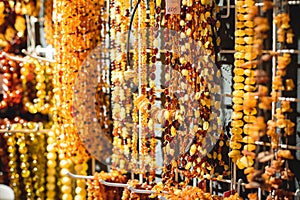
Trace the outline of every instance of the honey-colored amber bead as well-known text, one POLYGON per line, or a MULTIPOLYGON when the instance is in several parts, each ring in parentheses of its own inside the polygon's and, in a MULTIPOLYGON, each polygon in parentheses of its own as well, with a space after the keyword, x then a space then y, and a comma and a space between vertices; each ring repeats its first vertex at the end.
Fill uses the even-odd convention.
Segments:
POLYGON ((253 85, 257 82, 256 81, 254 77, 248 77, 246 78, 244 83, 247 85, 253 85))
POLYGON ((233 106, 233 110, 236 111, 242 111, 244 109, 243 105, 239 104, 234 104, 233 106))
POLYGON ((243 76, 234 76, 233 79, 234 82, 239 83, 243 82, 245 80, 243 76))
POLYGON ((242 68, 235 67, 233 71, 234 74, 240 76, 244 75, 244 69, 242 68))
POLYGON ((238 104, 242 104, 243 102, 243 98, 239 97, 233 97, 232 100, 233 103, 238 104))
POLYGON ((241 135, 243 133, 243 129, 239 127, 233 127, 231 130, 232 133, 235 134, 241 135))
POLYGON ((245 124, 244 123, 242 120, 232 120, 231 122, 231 126, 234 127, 241 127, 245 124))
POLYGON ((229 145, 231 149, 240 149, 242 146, 240 143, 233 141, 231 141, 229 145))
POLYGON ((243 119, 244 121, 248 123, 252 123, 256 121, 256 117, 251 115, 246 115, 248 116, 244 116, 243 119))
POLYGON ((243 117, 243 112, 239 112, 233 111, 231 116, 233 120, 234 119, 242 119, 243 117))
POLYGON ((240 90, 244 89, 244 84, 242 83, 235 83, 234 82, 233 87, 235 90, 240 90))

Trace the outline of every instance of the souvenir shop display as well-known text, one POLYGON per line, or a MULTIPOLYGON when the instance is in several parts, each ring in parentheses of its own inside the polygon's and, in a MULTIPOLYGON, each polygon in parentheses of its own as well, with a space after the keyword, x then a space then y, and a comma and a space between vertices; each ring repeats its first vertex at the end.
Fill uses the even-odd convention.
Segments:
POLYGON ((299 177, 299 120, 299 52, 300 30, 296 23, 299 18, 300 2, 287 0, 237 0, 235 2, 212 0, 17 0, 3 0, 0 5, 0 183, 10 186, 14 190, 15 199, 61 200, 109 200, 188 199, 227 200, 300 199, 299 177))

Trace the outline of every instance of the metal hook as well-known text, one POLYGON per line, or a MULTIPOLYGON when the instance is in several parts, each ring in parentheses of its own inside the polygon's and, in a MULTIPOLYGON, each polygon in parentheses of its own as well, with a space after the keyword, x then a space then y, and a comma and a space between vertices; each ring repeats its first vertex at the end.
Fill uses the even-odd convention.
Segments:
POLYGON ((103 180, 98 181, 104 185, 114 187, 124 187, 122 188, 127 187, 128 187, 128 184, 120 183, 115 183, 107 182, 103 180))
POLYGON ((237 192, 240 196, 241 186, 243 182, 243 181, 244 180, 240 179, 239 178, 237 188, 237 192))
POLYGON ((230 14, 230 0, 227 0, 227 4, 226 9, 227 13, 226 11, 226 15, 222 15, 221 17, 222 19, 229 18, 230 14))
POLYGON ((144 194, 155 194, 156 192, 157 191, 147 190, 136 189, 131 186, 128 186, 128 189, 135 193, 144 194))

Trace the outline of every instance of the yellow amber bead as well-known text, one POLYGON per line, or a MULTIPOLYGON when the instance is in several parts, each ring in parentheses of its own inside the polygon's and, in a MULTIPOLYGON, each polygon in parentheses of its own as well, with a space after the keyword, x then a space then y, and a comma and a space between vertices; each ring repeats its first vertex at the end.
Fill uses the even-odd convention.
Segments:
POLYGON ((244 116, 243 119, 245 122, 250 123, 254 123, 256 120, 256 116, 248 115, 246 116, 244 116))
POLYGON ((242 68, 235 67, 233 71, 234 74, 240 76, 244 75, 244 69, 242 68))
POLYGON ((242 111, 244 108, 244 106, 240 104, 234 104, 233 106, 233 110, 236 111, 242 111))
POLYGON ((239 112, 233 111, 231 116, 233 120, 234 119, 242 119, 243 115, 243 112, 239 112))
POLYGON ((242 90, 234 90, 232 94, 233 94, 234 97, 243 97, 244 93, 244 91, 242 90))
POLYGON ((244 123, 242 120, 232 120, 231 122, 231 126, 234 127, 241 127, 245 124, 244 123))
POLYGON ((233 134, 237 134, 241 135, 243 132, 242 128, 238 127, 233 127, 231 130, 231 131, 233 134))
POLYGON ((232 100, 233 103, 238 104, 242 104, 243 102, 243 98, 237 97, 233 97, 232 100))
POLYGON ((244 89, 244 84, 242 83, 235 83, 234 82, 233 87, 235 90, 240 90, 244 89))

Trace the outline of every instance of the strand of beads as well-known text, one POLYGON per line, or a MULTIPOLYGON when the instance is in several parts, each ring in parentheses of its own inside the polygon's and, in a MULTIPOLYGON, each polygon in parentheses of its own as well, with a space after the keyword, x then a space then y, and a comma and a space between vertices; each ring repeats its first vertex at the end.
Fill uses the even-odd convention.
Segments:
POLYGON ((18 170, 18 159, 17 161, 18 155, 17 157, 16 135, 8 132, 9 133, 5 133, 4 136, 6 138, 6 142, 8 146, 9 158, 9 164, 8 162, 9 170, 10 186, 13 188, 15 196, 16 199, 20 199, 22 191, 20 190, 21 186, 20 176, 18 170))
POLYGON ((129 68, 130 63, 126 62, 130 59, 126 57, 125 49, 126 49, 126 38, 124 33, 128 30, 129 14, 130 6, 128 1, 119 0, 113 2, 111 6, 112 10, 110 17, 113 19, 113 23, 111 25, 112 32, 111 33, 111 42, 113 47, 115 48, 111 58, 113 59, 112 67, 112 71, 111 78, 113 86, 112 90, 112 104, 113 106, 112 117, 114 121, 113 128, 113 144, 114 144, 112 160, 113 165, 121 170, 127 170, 129 165, 135 165, 136 163, 130 163, 130 150, 132 146, 131 132, 132 126, 132 117, 130 116, 131 110, 131 103, 132 93, 130 89, 130 84, 129 80, 132 76, 131 68, 129 68))
POLYGON ((148 78, 149 79, 147 67, 147 49, 150 46, 147 44, 146 17, 147 17, 146 10, 146 4, 145 0, 141 0, 139 9, 140 13, 139 18, 139 32, 138 34, 140 39, 138 40, 139 46, 138 53, 139 51, 139 66, 138 70, 140 78, 139 83, 139 91, 142 96, 138 96, 140 98, 142 97, 141 102, 137 106, 139 110, 141 119, 141 133, 140 137, 141 141, 140 157, 141 165, 140 167, 143 173, 149 172, 152 159, 149 153, 150 146, 148 144, 150 137, 148 137, 149 131, 148 123, 149 119, 149 114, 148 110, 150 101, 149 100, 149 95, 147 95, 147 90, 149 86, 148 78))
POLYGON ((5 184, 9 185, 9 164, 8 166, 9 161, 9 157, 8 146, 6 142, 4 134, 0 134, 0 170, 2 174, 0 174, 0 182, 1 184, 5 184))
MULTIPOLYGON (((256 65, 249 65, 248 70, 244 70, 245 77, 237 75, 234 79, 237 83, 244 83, 244 92, 242 97, 243 101, 244 112, 243 121, 245 122, 244 131, 246 135, 242 140, 244 142, 249 145, 244 146, 243 153, 244 155, 237 160, 237 166, 241 169, 245 168, 250 167, 254 164, 254 156, 253 151, 256 149, 252 146, 254 141, 260 139, 253 134, 249 133, 250 127, 260 127, 255 125, 256 117, 255 118, 257 102, 253 97, 255 94, 256 86, 256 82, 254 76, 253 69, 257 67, 256 65)), ((256 59, 259 53, 254 46, 256 44, 260 42, 260 36, 254 35, 253 30, 252 24, 254 24, 254 18, 257 11, 255 10, 254 1, 247 1, 247 5, 246 9, 240 8, 240 17, 244 16, 246 27, 244 30, 240 29, 236 34, 239 35, 239 34, 244 36, 244 49, 240 50, 241 53, 244 54, 244 60, 247 62, 251 62, 256 59)), ((237 101, 239 101, 235 103, 241 103, 239 97, 236 97, 237 101)), ((237 91, 237 96, 241 93, 243 92, 237 91)), ((257 133, 260 131, 259 129, 257 133)))
POLYGON ((52 91, 52 86, 51 82, 52 76, 52 71, 50 63, 42 63, 36 60, 30 59, 28 57, 29 61, 23 64, 21 71, 21 75, 22 83, 24 90, 23 104, 28 111, 33 114, 37 113, 48 114, 51 109, 52 91))
MULTIPOLYGON (((139 146, 139 119, 140 121, 139 111, 135 104, 132 110, 132 119, 133 125, 131 143, 132 158, 131 159, 132 172, 135 173, 140 173, 141 171, 140 163, 139 146)), ((132 75, 131 76, 131 82, 133 82, 134 86, 137 87, 139 83, 139 79, 140 78, 135 75, 139 73, 138 69, 139 63, 138 51, 139 52, 138 48, 139 46, 138 40, 137 40, 139 32, 135 31, 133 32, 135 39, 133 44, 134 50, 133 48, 132 58, 133 62, 132 64, 130 63, 131 68, 127 71, 131 71, 132 75)), ((138 91, 133 91, 132 100, 133 102, 137 102, 139 98, 140 98, 138 93, 135 93, 138 91)), ((138 17, 133 18, 133 29, 138 30, 138 17)))
MULTIPOLYGON (((253 32, 253 42, 249 47, 245 57, 248 58, 246 63, 242 65, 249 69, 247 72, 245 69, 245 73, 249 72, 249 77, 245 78, 245 83, 249 85, 248 89, 249 88, 254 85, 256 88, 251 91, 252 93, 246 92, 244 100, 244 107, 248 108, 246 110, 244 119, 247 123, 244 127, 244 133, 248 135, 242 139, 245 144, 243 152, 245 156, 255 158, 256 154, 252 152, 257 148, 253 145, 254 141, 258 141, 264 137, 266 126, 265 119, 265 111, 271 106, 262 106, 262 103, 268 94, 268 89, 265 85, 267 80, 263 77, 265 73, 263 69, 263 65, 258 63, 258 65, 248 65, 248 63, 255 62, 255 60, 263 59, 266 57, 262 53, 263 45, 263 41, 266 37, 266 32, 268 31, 269 27, 267 19, 262 17, 258 16, 261 12, 256 6, 252 5, 247 8, 247 15, 246 19, 252 20, 254 25, 251 33, 250 30, 252 29, 247 29, 246 32, 248 35, 253 32), (258 100, 253 100, 255 96, 259 96, 261 98, 258 100), (247 107, 247 105, 252 105, 252 107, 247 107), (252 70, 257 67, 259 69, 252 70), (257 113, 256 109, 259 109, 257 113), (253 115, 257 115, 256 117, 253 115)), ((259 176, 257 177, 253 176, 256 170, 244 160, 244 164, 239 165, 247 167, 244 171, 247 175, 247 179, 250 183, 246 186, 250 188, 255 188, 255 183, 262 184, 257 180, 261 180, 259 176)), ((255 197, 255 192, 251 194, 255 197)), ((259 149, 255 150, 258 152, 259 149)), ((255 169, 257 166, 255 164, 255 169)))
MULTIPOLYGON (((273 114, 272 119, 267 122, 268 127, 267 134, 269 136, 272 143, 272 149, 275 154, 271 162, 265 168, 264 180, 270 193, 269 198, 283 196, 290 199, 291 191, 279 191, 281 187, 293 179, 294 175, 289 168, 288 160, 295 159, 290 151, 279 147, 280 142, 287 144, 291 141, 288 141, 294 133, 294 129, 295 123, 288 119, 288 113, 293 111, 290 106, 290 102, 286 101, 279 101, 278 98, 285 94, 285 91, 291 91, 294 89, 292 79, 286 79, 286 83, 284 85, 284 79, 286 75, 287 69, 291 61, 291 55, 287 53, 280 54, 277 54, 275 73, 272 83, 272 90, 271 94, 273 105, 273 114)), ((289 11, 288 7, 284 7, 282 11, 273 19, 273 23, 275 23, 277 30, 277 36, 276 38, 279 49, 287 48, 288 44, 293 43, 293 35, 290 23, 289 11)), ((286 190, 290 189, 288 185, 286 190)))
MULTIPOLYGON (((245 80, 244 75, 249 76, 253 76, 253 73, 245 73, 245 69, 240 66, 245 63, 245 55, 247 49, 247 54, 251 55, 251 48, 244 48, 249 47, 253 44, 253 34, 249 31, 247 31, 251 34, 244 38, 246 30, 247 29, 249 30, 253 28, 253 18, 249 18, 245 21, 244 17, 246 10, 244 7, 245 2, 240 0, 237 4, 237 17, 235 37, 235 48, 236 52, 234 55, 235 60, 234 65, 235 65, 234 72, 234 83, 233 88, 234 88, 232 101, 233 103, 233 109, 231 125, 232 129, 231 128, 232 135, 230 141, 230 148, 232 149, 229 155, 234 163, 239 164, 239 168, 246 168, 243 164, 248 165, 248 158, 241 155, 240 149, 242 146, 241 142, 243 137, 243 128, 244 124, 243 117, 243 109, 247 110, 249 114, 251 110, 255 110, 251 113, 257 114, 255 112, 256 100, 248 95, 248 96, 243 105, 245 92, 253 92, 255 88, 252 83, 248 83, 245 87, 244 82, 245 80), (243 161, 246 159, 246 162, 239 162, 243 156, 243 161)), ((252 6, 254 2, 249 0, 247 7, 252 6)), ((250 150, 247 146, 246 151, 252 151, 256 148, 250 150)), ((251 68, 248 70, 251 72, 251 68)))
POLYGON ((20 67, 19 63, 15 62, 16 61, 9 60, 2 55, 0 56, 1 64, 2 64, 1 71, 3 74, 3 80, 2 84, 3 92, 3 96, 0 102, 0 109, 3 109, 8 107, 12 107, 17 105, 20 104, 22 96, 22 88, 20 78, 20 67))
MULTIPOLYGON (((86 181, 83 179, 79 179, 77 180, 76 181, 75 195, 74 199, 77 200, 85 199, 86 197, 87 192, 86 191, 86 181)), ((77 157, 72 157, 73 162, 74 164, 74 168, 77 174, 87 175, 87 172, 88 166, 87 162, 80 160, 83 159, 79 156, 77 157)))
MULTIPOLYGON (((156 76, 156 64, 158 49, 153 47, 152 41, 154 41, 155 36, 153 30, 151 28, 149 37, 150 41, 150 49, 151 51, 149 57, 150 62, 149 67, 150 69, 148 73, 149 73, 149 86, 150 88, 148 94, 149 98, 148 111, 155 107, 156 101, 156 86, 155 82, 156 76)), ((150 183, 155 176, 156 166, 156 154, 155 156, 156 145, 155 130, 155 124, 154 126, 155 121, 150 116, 148 123, 149 132, 146 135, 147 140, 148 140, 146 145, 150 151, 149 154, 151 158, 148 162, 150 175, 149 178, 150 183)), ((151 112, 149 115, 151 116, 151 112)))
MULTIPOLYGON (((59 158, 60 162, 59 163, 60 170, 61 184, 60 191, 62 196, 60 198, 63 200, 69 200, 73 199, 72 190, 73 181, 72 178, 67 175, 67 172, 71 171, 72 167, 72 163, 71 159, 67 158, 65 154, 62 150, 59 150, 59 158)), ((52 190, 54 189, 53 186, 55 187, 55 183, 52 187, 48 189, 52 190)), ((49 186, 50 186, 49 182, 47 185, 49 184, 49 186)), ((49 164, 49 161, 48 162, 49 164)))
POLYGON ((72 121, 72 97, 74 82, 79 68, 89 51, 96 46, 100 36, 101 36, 99 26, 102 26, 99 23, 101 6, 99 2, 92 0, 88 1, 80 1, 70 2, 58 1, 55 12, 61 17, 54 20, 56 38, 54 46, 58 50, 57 55, 58 68, 57 71, 58 80, 61 84, 62 93, 59 97, 61 101, 61 105, 60 107, 64 112, 60 112, 60 123, 63 123, 67 128, 61 131, 66 131, 68 128, 69 133, 62 132, 61 135, 65 135, 65 139, 74 138, 75 143, 71 143, 67 146, 70 147, 70 153, 74 152, 80 144, 79 139, 72 121), (72 11, 76 12, 78 14, 71 15, 72 11), (81 8, 77 8, 79 4, 81 8))
MULTIPOLYGON (((45 134, 40 132, 35 132, 31 133, 26 135, 26 136, 29 141, 28 146, 28 154, 30 162, 30 167, 29 167, 31 174, 32 183, 33 191, 32 191, 34 199, 45 199, 45 185, 46 181, 45 180, 47 161, 45 153, 46 149, 45 150, 45 145, 46 141, 45 134)), ((39 125, 39 129, 43 129, 40 124, 27 122, 27 123, 23 125, 23 128, 31 130, 35 130, 39 125)))
MULTIPOLYGON (((33 183, 32 176, 31 178, 32 173, 30 169, 30 165, 29 160, 30 158, 28 152, 28 148, 29 148, 27 139, 25 134, 23 133, 17 133, 17 138, 18 138, 16 142, 18 146, 18 151, 20 155, 20 162, 21 176, 23 181, 24 187, 24 193, 22 193, 22 197, 28 199, 34 199, 33 183)), ((11 128, 14 129, 22 129, 22 125, 16 124, 14 124, 12 125, 16 125, 11 128)))
POLYGON ((44 18, 44 26, 45 38, 47 42, 47 44, 53 45, 53 37, 54 33, 53 26, 52 16, 53 12, 53 0, 47 0, 45 1, 44 2, 45 13, 44 18))
MULTIPOLYGON (((63 149, 67 157, 76 157, 75 160, 76 169, 80 169, 80 173, 84 169, 89 156, 85 148, 81 142, 74 123, 73 113, 74 109, 73 100, 74 86, 77 73, 82 63, 88 54, 97 44, 100 40, 102 28, 103 28, 100 20, 104 17, 99 15, 103 14, 102 7, 105 2, 94 0, 83 1, 81 0, 75 1, 56 1, 56 7, 53 9, 56 14, 54 21, 54 29, 56 37, 55 36, 54 45, 57 53, 56 60, 58 65, 56 69, 57 73, 56 81, 61 91, 56 91, 58 100, 56 102, 58 116, 56 120, 58 124, 53 128, 58 128, 57 134, 60 138, 59 147, 63 149)), ((77 181, 76 194, 77 199, 85 193, 85 184, 81 181, 77 181)), ((69 190, 66 190, 65 198, 70 198, 69 190)), ((84 134, 89 134, 85 132, 84 134)))
POLYGON ((46 180, 47 182, 46 187, 47 185, 46 199, 49 200, 55 200, 56 198, 56 185, 55 185, 57 181, 56 174, 57 176, 56 166, 57 168, 57 149, 55 146, 56 136, 54 132, 53 131, 49 131, 48 133, 47 144, 47 175, 46 180))

